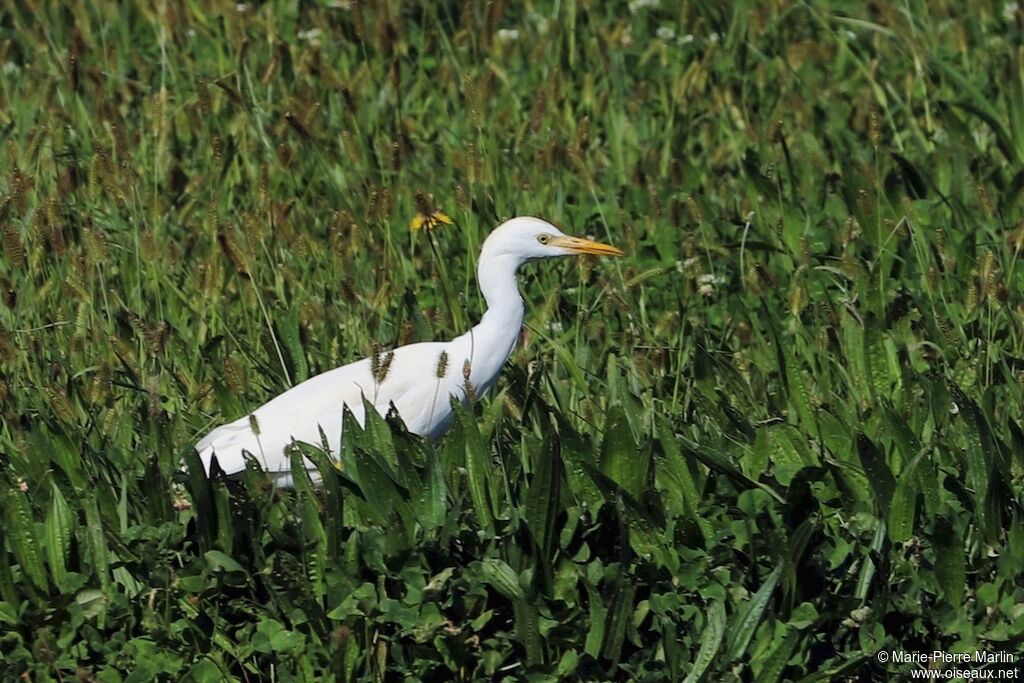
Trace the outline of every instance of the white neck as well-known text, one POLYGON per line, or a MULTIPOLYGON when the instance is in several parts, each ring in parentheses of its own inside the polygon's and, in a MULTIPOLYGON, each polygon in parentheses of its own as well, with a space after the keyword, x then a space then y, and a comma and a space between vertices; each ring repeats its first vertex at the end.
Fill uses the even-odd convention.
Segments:
POLYGON ((487 308, 480 322, 467 333, 471 347, 471 382, 480 397, 485 394, 493 385, 514 348, 520 333, 524 317, 524 303, 519 293, 516 275, 521 259, 508 254, 490 254, 485 248, 478 265, 478 280, 481 291, 487 304, 487 308))

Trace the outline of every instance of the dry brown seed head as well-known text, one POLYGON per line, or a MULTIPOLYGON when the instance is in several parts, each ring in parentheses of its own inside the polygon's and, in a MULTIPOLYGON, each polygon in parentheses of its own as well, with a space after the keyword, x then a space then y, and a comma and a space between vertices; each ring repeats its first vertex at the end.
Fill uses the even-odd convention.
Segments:
POLYGON ((212 109, 209 91, 205 80, 200 78, 196 79, 196 83, 199 111, 204 119, 208 119, 212 113, 212 109))
POLYGON ((284 114, 285 118, 290 127, 305 141, 309 141, 313 140, 313 137, 305 123, 295 114, 289 111, 284 114))
POLYGON ((869 113, 869 140, 872 146, 877 148, 881 141, 881 124, 877 108, 872 106, 869 113))
POLYGON ((976 182, 976 189, 979 199, 980 204, 986 215, 990 217, 995 216, 995 209, 987 189, 981 182, 976 182))
POLYGON ((72 90, 77 93, 81 93, 80 65, 78 55, 73 52, 69 54, 68 63, 68 74, 72 90))
POLYGON ((230 100, 239 107, 244 107, 244 105, 240 93, 229 83, 225 79, 218 78, 213 81, 222 91, 226 93, 230 100))

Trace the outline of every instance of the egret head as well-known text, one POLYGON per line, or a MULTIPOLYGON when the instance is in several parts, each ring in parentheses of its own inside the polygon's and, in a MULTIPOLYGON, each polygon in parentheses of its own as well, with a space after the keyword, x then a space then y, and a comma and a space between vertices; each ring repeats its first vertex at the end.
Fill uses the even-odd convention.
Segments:
POLYGON ((484 243, 482 255, 503 256, 517 258, 519 263, 545 258, 585 254, 615 256, 624 256, 623 252, 617 248, 606 244, 583 238, 565 235, 561 230, 547 222, 533 217, 516 217, 503 223, 493 230, 484 243))

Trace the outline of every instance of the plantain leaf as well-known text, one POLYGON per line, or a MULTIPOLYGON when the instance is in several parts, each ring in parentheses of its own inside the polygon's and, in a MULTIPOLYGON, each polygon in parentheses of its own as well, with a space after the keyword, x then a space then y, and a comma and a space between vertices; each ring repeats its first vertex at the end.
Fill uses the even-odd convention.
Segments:
POLYGON ((730 630, 730 635, 726 658, 727 662, 733 662, 740 658, 746 650, 762 617, 782 573, 784 563, 779 562, 752 598, 744 606, 741 612, 737 615, 736 622, 730 630))
POLYGON ((490 475, 490 460, 486 452, 475 420, 472 414, 453 400, 453 405, 460 428, 460 435, 463 441, 467 482, 471 500, 480 526, 493 534, 493 515, 490 506, 490 496, 488 491, 491 486, 490 475))
POLYGON ((4 515, 4 532, 15 559, 33 586, 43 592, 48 592, 49 585, 41 554, 39 541, 36 535, 36 527, 31 508, 25 493, 18 484, 6 483, 2 489, 2 503, 4 515))
POLYGON ((717 654, 722 643, 726 625, 726 613, 723 604, 719 601, 713 601, 708 608, 706 618, 706 624, 702 635, 700 647, 691 669, 683 683, 695 683, 701 680, 717 654))
POLYGON ((636 443, 627 417, 621 404, 615 403, 610 405, 606 415, 604 435, 601 448, 600 468, 603 473, 618 484, 634 498, 638 498, 645 489, 651 460, 649 452, 641 452, 636 443))
POLYGON ((632 617, 637 586, 631 581, 623 579, 619 581, 607 611, 605 628, 601 649, 602 656, 611 661, 612 667, 617 665, 622 652, 622 648, 626 633, 626 629, 632 617))
POLYGON ((932 536, 932 540, 935 557, 935 573, 944 598, 952 607, 959 607, 962 603, 965 591, 966 572, 965 563, 965 552, 963 542, 953 523, 943 517, 935 519, 932 536))
POLYGON ((887 515, 895 486, 895 480, 882 453, 872 440, 863 433, 858 433, 856 438, 857 450, 867 479, 875 498, 876 503, 883 514, 887 515))
POLYGON ((892 497, 888 520, 888 531, 890 539, 895 543, 900 543, 909 539, 913 535, 916 503, 919 488, 920 478, 917 472, 920 458, 915 458, 913 462, 901 472, 892 497))
POLYGON ((70 551, 71 541, 74 531, 74 518, 60 489, 55 483, 51 483, 51 504, 49 513, 45 524, 47 557, 51 575, 58 588, 65 586, 67 578, 67 561, 70 551))
POLYGON ((428 532, 432 532, 444 525, 447 512, 447 488, 441 462, 441 457, 436 451, 432 451, 428 454, 425 470, 425 477, 423 485, 419 491, 416 500, 416 509, 420 525, 428 532))
POLYGON ((561 510, 561 496, 562 464, 558 436, 553 434, 546 440, 544 450, 534 465, 534 472, 525 496, 527 525, 537 544, 542 558, 547 562, 551 561, 556 535, 556 519, 561 510))

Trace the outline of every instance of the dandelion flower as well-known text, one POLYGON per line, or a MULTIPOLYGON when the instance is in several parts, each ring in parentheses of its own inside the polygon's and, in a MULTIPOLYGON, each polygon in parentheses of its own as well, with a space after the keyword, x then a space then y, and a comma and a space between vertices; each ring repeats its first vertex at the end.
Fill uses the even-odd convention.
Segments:
POLYGON ((431 230, 438 227, 443 224, 452 224, 453 220, 446 214, 436 208, 432 196, 422 192, 417 192, 415 199, 415 203, 417 212, 410 222, 410 227, 413 231, 423 229, 431 230))

